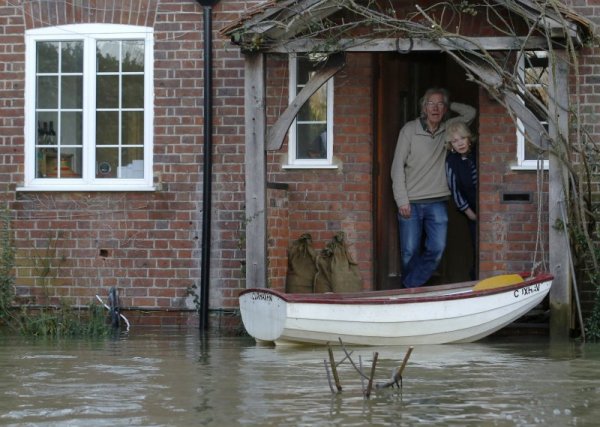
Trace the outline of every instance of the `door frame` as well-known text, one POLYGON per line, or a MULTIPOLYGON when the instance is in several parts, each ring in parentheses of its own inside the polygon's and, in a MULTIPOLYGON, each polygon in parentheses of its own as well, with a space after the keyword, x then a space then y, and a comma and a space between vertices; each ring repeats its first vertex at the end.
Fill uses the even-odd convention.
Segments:
MULTIPOLYGON (((403 125, 420 114, 419 101, 423 93, 430 87, 444 87, 459 95, 450 99, 472 105, 477 108, 478 88, 474 83, 467 82, 462 73, 456 72, 461 69, 449 56, 439 51, 407 54, 389 53, 374 54, 374 113, 375 119, 373 152, 374 260, 375 289, 388 289, 401 287, 401 265, 396 214, 397 208, 391 187, 390 170, 398 133, 403 125)), ((436 284, 468 280, 472 257, 477 268, 477 257, 473 257, 469 238, 463 240, 460 236, 469 236, 466 217, 456 209, 452 201, 449 201, 449 219, 447 249, 437 271, 428 283, 436 284)), ((471 129, 476 130, 478 124, 474 123, 471 129)))

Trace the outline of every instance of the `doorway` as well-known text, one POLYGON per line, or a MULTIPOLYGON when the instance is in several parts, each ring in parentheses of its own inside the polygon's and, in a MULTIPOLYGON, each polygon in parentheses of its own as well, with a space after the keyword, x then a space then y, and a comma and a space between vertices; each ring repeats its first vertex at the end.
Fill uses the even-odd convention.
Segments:
MULTIPOLYGON (((375 114, 374 175, 375 267, 376 289, 401 288, 401 266, 398 236, 397 207, 393 197, 390 171, 398 134, 401 128, 405 123, 419 116, 419 99, 429 87, 443 87, 449 90, 452 100, 472 105, 477 109, 478 89, 476 84, 466 81, 464 71, 445 54, 437 52, 428 52, 405 54, 394 53, 375 54, 374 65, 377 70, 375 81, 375 114)), ((436 284, 458 282, 468 280, 473 257, 466 217, 456 209, 450 200, 448 211, 449 220, 446 250, 439 268, 428 284, 436 284)), ((476 135, 477 122, 470 126, 476 135)))

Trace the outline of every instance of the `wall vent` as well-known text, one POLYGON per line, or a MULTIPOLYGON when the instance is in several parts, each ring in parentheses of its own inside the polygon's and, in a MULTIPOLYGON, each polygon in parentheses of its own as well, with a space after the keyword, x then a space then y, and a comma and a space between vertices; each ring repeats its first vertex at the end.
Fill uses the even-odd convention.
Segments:
POLYGON ((532 203, 532 192, 502 192, 501 199, 502 203, 532 203))

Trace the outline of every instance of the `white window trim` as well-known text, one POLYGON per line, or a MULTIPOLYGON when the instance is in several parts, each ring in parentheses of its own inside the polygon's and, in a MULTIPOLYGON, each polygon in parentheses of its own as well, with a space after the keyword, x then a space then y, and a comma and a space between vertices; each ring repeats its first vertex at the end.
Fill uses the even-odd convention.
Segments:
POLYGON ((153 180, 153 71, 154 67, 153 50, 153 28, 146 27, 112 24, 77 24, 27 30, 25 35, 26 55, 25 117, 25 178, 23 187, 16 188, 19 191, 154 191, 153 180), (94 43, 97 39, 108 40, 113 39, 122 40, 141 39, 145 40, 145 52, 144 75, 145 80, 144 97, 144 178, 136 179, 95 179, 95 77, 95 55, 91 55, 87 45, 84 49, 83 73, 84 77, 83 96, 83 147, 84 177, 55 179, 39 178, 35 177, 35 154, 36 128, 35 124, 36 76, 36 59, 35 45, 36 41, 53 40, 67 41, 72 40, 83 40, 84 44, 94 43))
MULTIPOLYGON (((332 77, 326 82, 327 98, 327 159, 296 159, 296 152, 297 137, 296 128, 296 118, 291 125, 288 134, 288 163, 282 166, 285 169, 337 169, 337 165, 333 165, 333 156, 334 134, 333 130, 334 108, 334 78, 332 77)), ((293 101, 297 94, 297 56, 292 54, 289 58, 289 104, 293 101)))
MULTIPOLYGON (((538 160, 528 159, 525 158, 525 144, 526 146, 524 126, 521 120, 517 117, 517 129, 516 133, 517 139, 517 164, 511 167, 512 170, 538 170, 538 160)), ((521 55, 519 59, 519 69, 520 77, 524 83, 525 77, 524 73, 525 67, 525 55, 521 55)), ((549 160, 542 160, 542 170, 549 170, 549 160)))

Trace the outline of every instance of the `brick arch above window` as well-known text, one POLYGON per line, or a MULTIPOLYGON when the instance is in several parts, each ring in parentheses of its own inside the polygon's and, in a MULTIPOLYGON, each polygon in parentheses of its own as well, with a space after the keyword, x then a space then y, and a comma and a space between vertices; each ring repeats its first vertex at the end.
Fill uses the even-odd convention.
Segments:
POLYGON ((94 2, 92 7, 89 2, 66 0, 58 0, 51 2, 47 0, 24 0, 23 7, 24 18, 27 30, 39 28, 72 24, 98 23, 117 24, 153 27, 160 4, 160 0, 148 0, 132 2, 128 1, 94 2))

